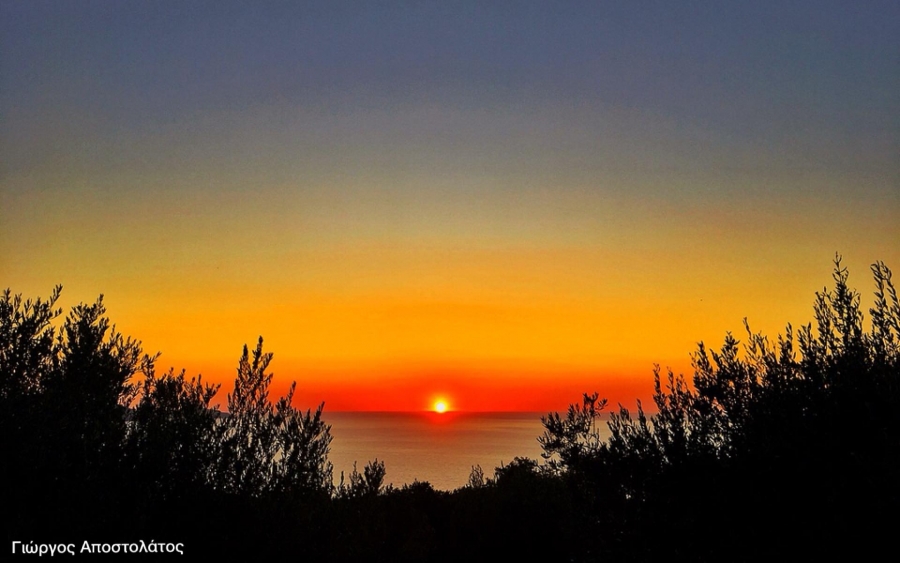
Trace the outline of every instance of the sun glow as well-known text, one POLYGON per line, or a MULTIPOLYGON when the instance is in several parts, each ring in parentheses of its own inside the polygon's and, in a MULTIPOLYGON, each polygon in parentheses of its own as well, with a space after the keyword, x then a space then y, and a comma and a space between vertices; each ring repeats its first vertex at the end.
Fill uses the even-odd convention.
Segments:
POLYGON ((437 413, 442 413, 446 412, 448 408, 447 403, 443 400, 438 400, 434 403, 433 410, 437 413))

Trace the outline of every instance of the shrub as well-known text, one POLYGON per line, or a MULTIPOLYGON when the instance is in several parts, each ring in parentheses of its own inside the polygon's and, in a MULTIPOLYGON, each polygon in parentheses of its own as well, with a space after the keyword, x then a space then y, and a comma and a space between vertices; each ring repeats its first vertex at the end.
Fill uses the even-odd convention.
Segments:
POLYGON ((728 333, 719 351, 709 351, 702 342, 693 356, 694 375, 690 385, 683 376, 654 369, 656 415, 647 416, 639 401, 636 416, 620 406, 609 418, 610 438, 602 443, 591 429, 599 413, 597 395, 585 395, 583 405, 573 405, 564 419, 555 413, 543 418, 545 433, 540 439, 549 466, 570 481, 588 489, 584 495, 602 499, 603 504, 585 502, 596 516, 613 506, 621 523, 620 537, 641 537, 648 556, 659 556, 673 545, 688 546, 692 555, 742 546, 738 559, 771 550, 776 543, 826 550, 835 545, 875 545, 885 524, 874 515, 895 505, 900 498, 896 477, 900 460, 900 308, 889 270, 881 261, 871 266, 876 288, 870 330, 864 328, 859 294, 848 287, 848 272, 836 257, 833 289, 816 293, 813 321, 795 333, 791 325, 771 343, 765 335, 753 333, 745 319, 746 345, 728 333))
POLYGON ((327 457, 331 441, 330 428, 322 419, 323 403, 313 413, 309 410, 303 413, 291 405, 296 384, 292 385, 287 395, 273 404, 269 400, 269 386, 274 374, 266 372, 273 355, 262 351, 263 341, 261 337, 251 356, 245 345, 239 364, 233 392, 228 395, 228 413, 221 421, 221 450, 216 485, 224 491, 253 496, 274 493, 304 496, 313 493, 332 492, 332 466, 327 457))

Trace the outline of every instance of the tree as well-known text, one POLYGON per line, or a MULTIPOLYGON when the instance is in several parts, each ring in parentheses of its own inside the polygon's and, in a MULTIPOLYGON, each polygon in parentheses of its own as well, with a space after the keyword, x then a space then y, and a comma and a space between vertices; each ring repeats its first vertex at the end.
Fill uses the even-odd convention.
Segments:
POLYGON ((140 400, 131 413, 125 455, 127 464, 138 484, 149 497, 162 500, 189 494, 206 487, 212 482, 219 451, 217 427, 220 414, 217 408, 211 408, 210 403, 220 386, 204 384, 200 376, 186 380, 184 371, 177 374, 171 369, 159 378, 151 367, 140 385, 140 400))
POLYGON ((325 403, 321 403, 313 414, 309 409, 304 413, 292 406, 292 399, 297 385, 293 382, 286 396, 281 398, 276 404, 273 422, 276 428, 275 434, 278 456, 273 468, 271 488, 274 492, 301 494, 320 492, 331 493, 333 486, 333 466, 327 459, 332 439, 330 432, 331 427, 321 419, 325 403))
POLYGON ((291 406, 295 385, 291 386, 288 394, 273 405, 269 400, 269 386, 274 375, 266 371, 272 358, 272 353, 263 353, 263 341, 261 337, 251 356, 246 345, 240 360, 233 392, 228 395, 228 414, 221 419, 222 445, 217 481, 219 487, 225 491, 255 496, 271 493, 304 495, 317 492, 330 492, 332 487, 332 464, 326 460, 331 441, 330 428, 322 419, 323 402, 313 414, 309 409, 304 413, 291 406))
MULTIPOLYGON (((62 287, 56 285, 48 300, 23 301, 21 295, 12 295, 9 289, 5 290, 0 298, 0 400, 4 403, 18 401, 24 397, 40 393, 46 374, 55 369, 58 349, 56 330, 52 323, 62 314, 62 309, 54 307, 60 296, 62 287)), ((9 408, 3 408, 2 412, 7 413, 9 408)))
POLYGON ((582 460, 594 456, 601 444, 597 421, 607 404, 607 399, 599 400, 598 392, 590 395, 584 393, 582 404, 571 404, 564 419, 557 413, 550 413, 540 419, 546 431, 537 439, 543 450, 542 457, 548 461, 550 469, 557 473, 563 469, 574 470, 579 467, 582 460))
POLYGON ((694 556, 720 556, 740 545, 740 554, 731 551, 729 557, 752 557, 768 551, 775 544, 816 547, 825 552, 838 544, 872 546, 890 537, 883 522, 871 515, 892 509, 900 499, 896 476, 900 463, 900 307, 889 269, 880 261, 871 266, 876 288, 869 331, 864 326, 860 295, 848 286, 848 273, 837 256, 834 263, 834 289, 816 292, 813 321, 795 333, 791 325, 771 343, 766 336, 752 332, 745 319, 746 345, 728 333, 719 351, 711 351, 701 342, 692 357, 694 374, 690 385, 683 376, 654 370, 656 415, 647 416, 639 403, 636 417, 621 407, 609 420, 610 438, 599 444, 590 429, 597 395, 585 395, 583 405, 572 405, 565 420, 555 413, 543 418, 545 432, 540 441, 550 465, 567 480, 591 486, 586 495, 601 496, 606 506, 593 506, 594 519, 611 506, 617 511, 621 537, 639 537, 648 557, 671 555, 676 545, 694 556), (771 543, 754 542, 750 529, 771 543))
POLYGON ((343 472, 341 474, 341 480, 336 492, 337 498, 350 498, 373 497, 385 492, 390 492, 392 487, 384 488, 384 480, 386 473, 385 465, 383 461, 378 462, 377 457, 375 460, 368 462, 364 468, 363 473, 358 473, 356 461, 353 468, 349 476, 349 482, 345 484, 343 472))
POLYGON ((0 465, 6 483, 3 489, 2 508, 5 522, 12 522, 23 515, 30 525, 29 511, 24 510, 40 491, 36 484, 38 478, 48 470, 50 465, 40 444, 47 420, 42 395, 48 374, 59 367, 57 332, 53 323, 62 313, 62 309, 56 307, 62 287, 56 286, 48 300, 26 300, 6 289, 0 298, 0 452, 0 465))
POLYGON ((59 369, 49 371, 44 378, 44 388, 51 407, 57 410, 62 420, 56 430, 66 436, 61 447, 68 447, 69 463, 72 469, 80 467, 99 478, 94 471, 101 464, 112 464, 118 458, 126 431, 125 414, 138 394, 138 388, 131 379, 138 373, 146 373, 152 369, 153 359, 143 354, 140 343, 117 332, 106 317, 102 294, 93 305, 76 305, 63 324, 64 338, 58 342, 59 369))
POLYGON ((900 354, 900 307, 889 269, 880 261, 871 267, 876 282, 875 305, 871 310, 872 330, 864 331, 859 294, 847 286, 848 274, 839 257, 835 259, 834 290, 817 292, 814 307, 816 329, 812 323, 802 327, 796 339, 791 324, 772 346, 764 335, 753 333, 745 319, 748 344, 741 348, 740 342, 728 332, 720 351, 710 351, 701 341, 693 357, 694 374, 692 385, 669 371, 665 388, 658 365, 654 372, 656 414, 647 419, 639 403, 637 419, 622 408, 610 418, 611 438, 601 445, 591 429, 598 412, 597 394, 584 396, 583 405, 572 405, 565 420, 554 412, 542 418, 546 433, 539 439, 546 459, 557 460, 554 467, 572 469, 578 457, 612 451, 656 449, 660 461, 672 465, 688 456, 734 457, 752 447, 773 448, 770 432, 779 427, 781 436, 807 426, 787 423, 797 417, 812 422, 832 408, 853 404, 854 408, 865 407, 866 413, 876 416, 872 406, 886 407, 898 399, 900 354))
POLYGON ((46 518, 40 518, 29 507, 53 503, 62 507, 50 516, 83 524, 115 521, 125 498, 129 477, 121 465, 123 444, 127 433, 126 416, 139 390, 132 379, 151 368, 153 359, 143 353, 139 342, 121 335, 107 319, 102 295, 91 305, 80 304, 73 307, 59 329, 53 324, 63 312, 55 306, 62 289, 57 285, 48 300, 25 301, 6 290, 0 300, 0 400, 5 472, 10 484, 4 491, 9 497, 5 506, 20 516, 16 520, 24 526, 49 523, 46 518))

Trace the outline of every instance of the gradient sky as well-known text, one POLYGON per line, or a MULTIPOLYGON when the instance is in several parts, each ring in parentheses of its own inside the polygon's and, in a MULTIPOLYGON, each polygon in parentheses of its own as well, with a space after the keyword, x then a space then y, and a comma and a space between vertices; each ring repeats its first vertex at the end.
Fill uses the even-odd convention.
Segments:
POLYGON ((742 318, 769 335, 811 319, 814 293, 831 283, 832 259, 840 251, 855 286, 868 298, 873 290, 867 265, 878 259, 900 269, 900 5, 895 1, 623 2, 382 2, 361 8, 357 2, 0 1, 0 285, 29 297, 46 296, 61 282, 65 307, 103 295, 117 329, 141 340, 147 352, 161 351, 160 368, 171 366, 228 384, 244 345, 264 336, 279 392, 296 378, 299 407, 326 401, 326 410, 416 410, 443 395, 456 410, 560 410, 589 390, 627 404, 651 394, 654 362, 690 375, 690 356, 699 340, 718 348, 728 329, 743 337, 742 318))

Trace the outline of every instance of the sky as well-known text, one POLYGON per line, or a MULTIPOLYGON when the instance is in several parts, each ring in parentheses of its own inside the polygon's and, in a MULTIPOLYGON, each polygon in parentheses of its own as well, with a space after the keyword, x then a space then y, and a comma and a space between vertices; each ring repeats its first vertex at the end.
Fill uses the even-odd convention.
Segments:
POLYGON ((652 396, 654 364, 691 376, 691 355, 701 341, 717 349, 728 330, 743 340, 743 320, 769 336, 812 319, 814 293, 829 286, 836 252, 867 303, 873 289, 868 266, 877 260, 900 269, 900 4, 894 1, 622 2, 155 2, 0 0, 0 285, 26 297, 46 297, 62 283, 62 306, 94 301, 101 294, 117 330, 141 340, 146 353, 162 352, 157 364, 223 383, 221 405, 245 343, 252 347, 260 335, 273 357, 275 395, 297 380, 296 406, 339 410, 420 410, 441 396, 455 410, 559 410, 591 390, 629 407, 652 396))

